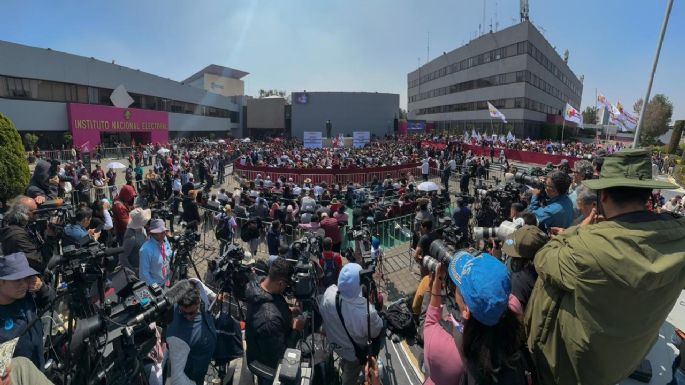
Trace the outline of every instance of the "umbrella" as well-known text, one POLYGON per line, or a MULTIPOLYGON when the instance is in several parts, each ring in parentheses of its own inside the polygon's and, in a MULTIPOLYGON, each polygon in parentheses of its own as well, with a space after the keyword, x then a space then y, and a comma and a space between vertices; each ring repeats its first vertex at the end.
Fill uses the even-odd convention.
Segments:
POLYGON ((420 183, 417 188, 420 191, 427 191, 425 192, 433 191, 437 191, 439 188, 437 184, 431 181, 426 181, 421 183, 420 183))
POLYGON ((221 139, 220 140, 219 138, 218 143, 223 144, 225 143, 225 140, 221 139))
POLYGON ((170 150, 165 148, 160 148, 157 152, 158 154, 162 154, 162 155, 170 152, 170 150))
POLYGON ((250 138, 245 138, 241 140, 243 141, 241 142, 247 143, 251 142, 250 138))
POLYGON ((126 169, 127 167, 123 164, 119 162, 111 162, 106 165, 107 169, 126 169))

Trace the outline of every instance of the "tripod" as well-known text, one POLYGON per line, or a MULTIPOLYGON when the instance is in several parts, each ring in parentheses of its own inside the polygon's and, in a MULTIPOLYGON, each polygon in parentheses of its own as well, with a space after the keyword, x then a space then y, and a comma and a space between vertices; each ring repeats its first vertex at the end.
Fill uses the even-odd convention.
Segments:
POLYGON ((200 275, 196 265, 190 254, 190 250, 186 250, 185 248, 180 248, 174 256, 171 268, 171 277, 170 281, 172 285, 180 280, 188 278, 188 265, 190 265, 193 269, 197 278, 199 279, 203 278, 200 275))

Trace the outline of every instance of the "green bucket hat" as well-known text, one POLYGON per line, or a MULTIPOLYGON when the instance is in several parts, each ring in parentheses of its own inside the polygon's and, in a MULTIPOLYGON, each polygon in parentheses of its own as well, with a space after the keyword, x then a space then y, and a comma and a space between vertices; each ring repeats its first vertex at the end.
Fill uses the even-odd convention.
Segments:
POLYGON ((604 162, 601 170, 599 179, 586 180, 582 182, 587 188, 597 190, 615 187, 628 187, 652 189, 675 189, 677 186, 668 182, 652 180, 652 166, 649 154, 646 150, 640 149, 625 149, 611 155, 604 157, 604 162))

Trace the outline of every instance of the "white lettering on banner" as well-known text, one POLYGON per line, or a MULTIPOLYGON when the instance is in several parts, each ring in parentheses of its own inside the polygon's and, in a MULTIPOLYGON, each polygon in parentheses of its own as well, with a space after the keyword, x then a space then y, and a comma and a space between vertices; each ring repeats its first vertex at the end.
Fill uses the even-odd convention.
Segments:
POLYGON ((363 147, 370 142, 370 132, 366 131, 361 132, 357 131, 356 130, 353 134, 353 147, 356 148, 361 148, 363 147))
POLYGON ((303 143, 305 148, 323 148, 323 140, 321 132, 303 132, 303 143))

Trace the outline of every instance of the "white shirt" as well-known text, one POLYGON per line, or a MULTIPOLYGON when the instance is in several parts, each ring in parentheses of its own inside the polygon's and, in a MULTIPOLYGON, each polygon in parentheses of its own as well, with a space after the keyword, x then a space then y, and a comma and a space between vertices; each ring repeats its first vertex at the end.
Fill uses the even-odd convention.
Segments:
POLYGON ((451 169, 451 171, 456 171, 457 166, 456 163, 455 159, 451 159, 448 164, 451 169))
MULTIPOLYGON (((336 294, 338 290, 337 285, 332 285, 325 292, 319 306, 327 339, 337 354, 347 361, 356 361, 356 357, 354 353, 354 349, 344 329, 336 309, 336 294)), ((359 347, 365 347, 368 333, 366 299, 361 296, 353 299, 348 299, 341 296, 341 310, 347 330, 359 347)), ((382 320, 376 311, 373 305, 369 305, 371 337, 377 337, 382 329, 382 320)))
POLYGON ((429 164, 427 161, 423 163, 421 167, 422 173, 423 174, 428 174, 429 172, 429 164))

